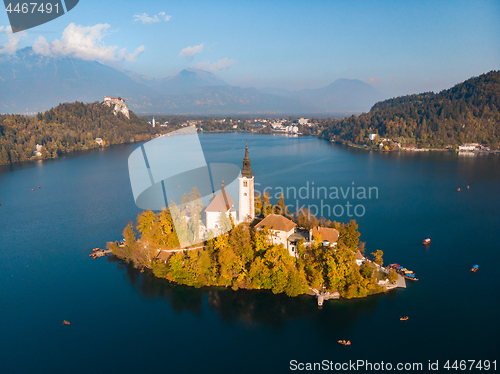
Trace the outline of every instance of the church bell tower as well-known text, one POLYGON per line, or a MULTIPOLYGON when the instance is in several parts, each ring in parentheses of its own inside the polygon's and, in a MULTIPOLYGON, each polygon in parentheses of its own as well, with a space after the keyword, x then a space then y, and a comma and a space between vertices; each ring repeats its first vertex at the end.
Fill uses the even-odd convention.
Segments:
POLYGON ((254 195, 254 177, 251 170, 250 165, 250 160, 248 152, 248 146, 246 143, 245 150, 245 155, 243 161, 243 167, 239 181, 239 210, 238 219, 240 223, 248 219, 251 221, 255 218, 254 195))

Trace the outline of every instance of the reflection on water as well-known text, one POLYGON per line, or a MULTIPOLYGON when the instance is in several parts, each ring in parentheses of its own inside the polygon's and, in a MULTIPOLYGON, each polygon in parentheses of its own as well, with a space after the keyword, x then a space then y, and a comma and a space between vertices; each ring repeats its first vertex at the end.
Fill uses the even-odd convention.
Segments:
MULTIPOLYGON (((368 253, 381 249, 387 262, 398 262, 416 271, 420 279, 403 290, 356 300, 330 300, 319 310, 315 299, 310 296, 291 298, 266 291, 213 288, 198 289, 175 285, 134 269, 111 258, 94 261, 87 257, 91 249, 120 238, 125 225, 139 213, 130 186, 127 159, 138 144, 68 155, 57 160, 0 167, 0 314, 4 323, 0 324, 0 367, 3 372, 167 372, 192 374, 193 351, 203 373, 239 372, 244 373, 288 371, 287 361, 294 358, 310 361, 332 359, 337 362, 352 358, 391 362, 460 359, 498 359, 499 324, 495 323, 500 305, 497 271, 500 218, 500 157, 496 155, 465 157, 443 152, 391 153, 370 152, 332 145, 313 138, 285 138, 244 134, 201 134, 200 138, 207 162, 241 164, 242 148, 234 148, 249 138, 250 157, 259 187, 291 186, 298 188, 308 183, 323 186, 377 186, 381 197, 366 202, 366 213, 358 222, 368 253), (354 347, 348 348, 336 344, 337 339, 351 339, 354 347), (425 237, 433 238, 431 246, 425 250, 421 244, 425 237), (481 267, 477 275, 468 271, 476 262, 481 267), (97 351, 96 342, 106 348, 106 356, 97 351), (63 318, 71 321, 71 327, 61 328, 63 318), (399 322, 400 315, 410 315, 408 323, 399 322), (230 354, 243 346, 243 354, 230 354)), ((299 202, 303 204, 320 204, 317 198, 299 202)))
POLYGON ((385 297, 392 298, 396 297, 396 290, 387 294, 374 295, 364 299, 346 300, 332 300, 325 303, 322 309, 318 308, 316 299, 312 296, 306 295, 295 297, 289 297, 283 294, 274 295, 270 290, 240 290, 234 291, 230 288, 210 287, 196 288, 172 283, 165 279, 156 278, 149 270, 142 272, 114 257, 109 257, 107 262, 115 262, 120 270, 124 271, 129 282, 138 291, 142 298, 149 300, 163 300, 170 304, 175 312, 180 313, 187 311, 196 315, 201 315, 204 303, 217 314, 222 321, 229 323, 242 323, 247 325, 264 326, 279 330, 285 327, 287 321, 298 319, 309 319, 322 328, 325 333, 337 332, 341 329, 347 331, 364 315, 369 315, 375 312, 380 298, 385 297), (331 321, 342 321, 341 326, 331 321))

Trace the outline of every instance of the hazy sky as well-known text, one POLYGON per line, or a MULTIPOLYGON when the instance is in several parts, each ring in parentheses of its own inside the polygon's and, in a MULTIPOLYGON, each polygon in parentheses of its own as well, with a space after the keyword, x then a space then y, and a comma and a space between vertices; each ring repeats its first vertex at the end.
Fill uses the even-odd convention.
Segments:
POLYGON ((322 1, 318 0, 300 1, 188 1, 111 1, 81 0, 73 10, 55 20, 22 33, 11 34, 6 28, 9 24, 6 12, 0 13, 0 53, 9 54, 19 48, 35 45, 39 53, 57 56, 64 55, 98 60, 120 65, 137 73, 157 77, 165 77, 184 68, 193 66, 212 71, 232 85, 295 89, 323 87, 339 78, 354 78, 370 83, 386 94, 397 95, 447 88, 470 77, 500 68, 500 1, 420 1, 322 1))

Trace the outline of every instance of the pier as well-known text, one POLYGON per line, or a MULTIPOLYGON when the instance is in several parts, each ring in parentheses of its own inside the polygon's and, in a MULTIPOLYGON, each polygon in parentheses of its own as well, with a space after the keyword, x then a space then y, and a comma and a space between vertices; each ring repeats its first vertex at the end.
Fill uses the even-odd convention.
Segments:
MULTIPOLYGON (((384 281, 379 281, 378 284, 386 288, 386 290, 389 290, 397 288, 406 288, 406 282, 404 277, 398 273, 398 278, 395 283, 390 283, 388 280, 384 281)), ((379 271, 383 272, 387 275, 389 273, 389 269, 386 268, 375 263, 374 263, 379 271)))
MULTIPOLYGON (((309 288, 309 293, 307 294, 313 295, 317 298, 318 306, 322 308, 324 301, 332 299, 339 299, 340 297, 339 292, 335 292, 331 293, 326 291, 321 292, 313 288, 309 288)), ((395 283, 391 283, 388 279, 382 281, 378 281, 378 285, 382 286, 384 289, 386 291, 398 288, 406 288, 406 282, 404 277, 398 274, 398 278, 395 283)), ((378 271, 388 274, 390 270, 369 260, 365 259, 367 261, 371 262, 376 265, 378 271)))
POLYGON ((340 293, 336 291, 336 292, 331 293, 327 291, 321 292, 313 288, 309 288, 310 291, 315 295, 317 299, 318 305, 320 307, 323 305, 324 301, 332 299, 339 299, 340 297, 340 293))

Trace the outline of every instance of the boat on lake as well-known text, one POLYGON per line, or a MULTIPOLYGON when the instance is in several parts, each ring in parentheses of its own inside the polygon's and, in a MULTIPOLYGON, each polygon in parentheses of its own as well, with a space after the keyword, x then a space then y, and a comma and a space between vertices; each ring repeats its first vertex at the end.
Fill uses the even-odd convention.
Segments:
POLYGON ((413 271, 409 270, 398 264, 391 264, 387 266, 390 269, 394 269, 395 271, 406 279, 413 281, 418 281, 418 279, 415 275, 413 271))
POLYGON ((426 245, 429 245, 431 241, 431 240, 432 239, 428 238, 424 240, 423 243, 424 247, 426 245))
POLYGON ((406 321, 410 318, 407 316, 403 316, 405 317, 400 317, 400 321, 406 321))
POLYGON ((348 341, 343 340, 339 340, 338 343, 345 346, 351 345, 351 343, 348 339, 348 341))
POLYGON ((414 274, 406 273, 402 275, 404 276, 403 277, 408 280, 417 281, 418 281, 418 279, 414 274))
POLYGON ((471 273, 472 272, 476 273, 478 269, 478 265, 474 265, 471 269, 471 273))

